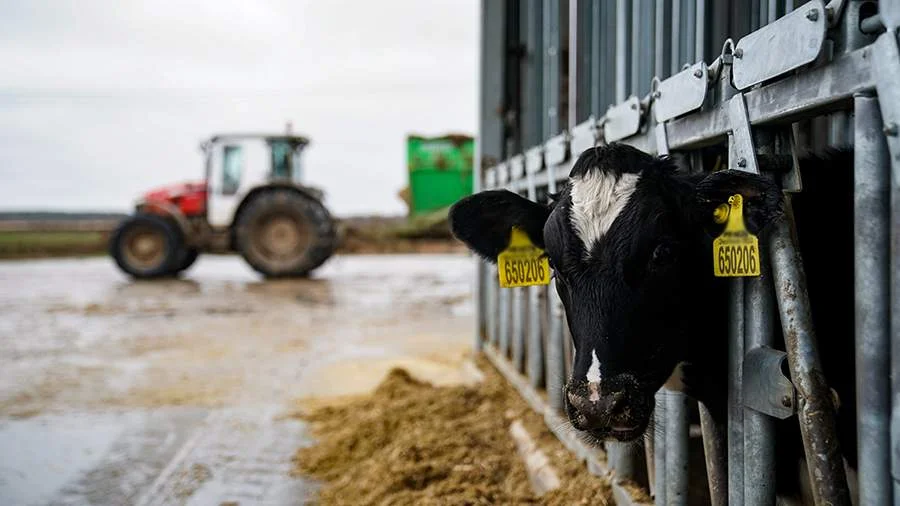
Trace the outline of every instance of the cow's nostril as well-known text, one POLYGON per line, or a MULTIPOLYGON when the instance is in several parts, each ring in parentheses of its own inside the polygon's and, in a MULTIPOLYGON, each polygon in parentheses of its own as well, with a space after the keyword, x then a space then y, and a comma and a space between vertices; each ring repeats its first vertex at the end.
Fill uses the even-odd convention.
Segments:
POLYGON ((620 414, 624 411, 626 407, 625 398, 625 392, 617 392, 610 397, 608 408, 609 415, 615 415, 620 414))

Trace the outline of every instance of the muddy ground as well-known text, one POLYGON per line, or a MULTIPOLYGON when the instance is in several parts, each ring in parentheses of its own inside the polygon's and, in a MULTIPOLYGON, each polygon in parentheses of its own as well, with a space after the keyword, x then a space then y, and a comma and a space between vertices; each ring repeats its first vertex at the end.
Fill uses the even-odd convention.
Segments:
POLYGON ((315 404, 316 399, 364 393, 376 387, 391 368, 400 366, 439 385, 457 385, 473 375, 467 357, 473 331, 470 291, 474 273, 471 258, 459 255, 393 255, 385 256, 337 256, 309 279, 263 282, 237 257, 202 257, 182 281, 134 282, 121 275, 107 258, 0 262, 0 451, 0 504, 299 504, 315 496, 316 481, 291 474, 294 452, 313 443, 306 421, 290 416, 299 400, 315 404))

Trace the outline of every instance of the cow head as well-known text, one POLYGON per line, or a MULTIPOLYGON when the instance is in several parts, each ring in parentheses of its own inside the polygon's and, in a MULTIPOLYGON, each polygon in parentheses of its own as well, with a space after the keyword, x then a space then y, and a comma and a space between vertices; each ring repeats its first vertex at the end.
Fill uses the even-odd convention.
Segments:
POLYGON ((546 250, 554 273, 555 285, 564 306, 575 352, 572 374, 565 387, 566 412, 573 425, 598 440, 635 440, 645 432, 652 412, 654 393, 665 383, 679 363, 689 359, 693 326, 704 316, 705 298, 716 295, 703 292, 712 282, 711 238, 721 226, 713 222, 714 209, 736 193, 743 194, 745 223, 756 233, 780 212, 781 191, 767 178, 728 170, 704 177, 681 173, 669 158, 656 158, 628 146, 615 144, 587 150, 575 163, 567 183, 549 205, 538 204, 506 190, 484 191, 461 200, 450 210, 451 231, 477 253, 492 262, 507 245, 513 225, 525 231, 533 243, 546 250))

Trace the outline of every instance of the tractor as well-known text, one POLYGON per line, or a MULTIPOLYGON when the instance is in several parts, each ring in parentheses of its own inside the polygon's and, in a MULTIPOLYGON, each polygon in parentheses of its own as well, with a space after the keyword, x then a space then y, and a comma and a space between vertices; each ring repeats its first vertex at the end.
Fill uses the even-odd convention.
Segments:
POLYGON ((301 153, 309 144, 308 139, 288 133, 281 135, 238 134, 215 136, 201 144, 206 166, 205 181, 168 186, 145 193, 136 204, 135 213, 122 221, 110 236, 110 254, 121 269, 134 278, 154 278, 175 276, 190 267, 200 253, 239 253, 253 269, 267 277, 305 276, 326 261, 334 252, 337 240, 334 221, 322 202, 322 193, 301 183, 302 168, 301 153))

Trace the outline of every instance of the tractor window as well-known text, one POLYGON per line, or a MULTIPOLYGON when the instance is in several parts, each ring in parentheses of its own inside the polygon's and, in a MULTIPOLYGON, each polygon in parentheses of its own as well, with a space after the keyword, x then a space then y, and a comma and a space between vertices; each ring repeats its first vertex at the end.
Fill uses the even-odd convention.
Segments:
POLYGON ((231 195, 236 193, 239 187, 243 165, 243 153, 241 147, 237 146, 225 146, 223 157, 222 188, 221 194, 231 195))
POLYGON ((271 143, 272 163, 272 177, 275 179, 290 179, 292 175, 292 155, 293 149, 289 142, 276 141, 271 143))

